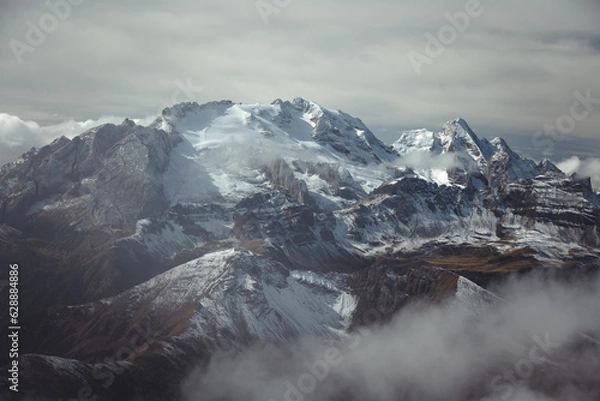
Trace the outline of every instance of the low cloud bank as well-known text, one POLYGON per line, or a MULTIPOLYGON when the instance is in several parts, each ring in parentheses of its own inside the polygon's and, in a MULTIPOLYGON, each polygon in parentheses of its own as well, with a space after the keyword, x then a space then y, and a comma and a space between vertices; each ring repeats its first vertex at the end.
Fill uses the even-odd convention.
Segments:
POLYGON ((600 158, 593 158, 581 159, 575 156, 558 163, 557 165, 562 171, 569 175, 575 173, 581 177, 590 178, 596 191, 600 191, 600 158))
POLYGON ((430 169, 446 170, 450 170, 458 167, 462 167, 462 165, 455 153, 449 153, 437 154, 427 151, 413 151, 405 154, 396 163, 397 166, 402 167, 408 167, 413 169, 432 170, 430 169))
POLYGON ((592 339, 600 337, 600 280, 559 282, 536 276, 510 281, 493 290, 503 299, 477 308, 480 312, 475 314, 463 302, 480 302, 470 295, 459 302, 450 302, 442 305, 413 307, 403 310, 388 324, 361 329, 345 340, 330 342, 314 339, 301 339, 289 346, 256 346, 237 353, 218 353, 207 366, 198 369, 186 380, 183 391, 186 401, 211 400, 278 401, 323 400, 430 401, 447 400, 470 401, 597 401, 600 397, 600 346, 592 339))

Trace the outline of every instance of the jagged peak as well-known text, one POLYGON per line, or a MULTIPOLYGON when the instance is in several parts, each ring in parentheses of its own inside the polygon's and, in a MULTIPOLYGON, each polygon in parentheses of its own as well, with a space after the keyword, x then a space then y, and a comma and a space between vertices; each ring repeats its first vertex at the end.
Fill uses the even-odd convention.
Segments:
POLYGON ((316 107, 321 108, 321 106, 317 104, 317 103, 305 98, 301 97, 295 97, 291 103, 296 106, 302 108, 306 108, 307 106, 312 107, 316 107))
POLYGON ((235 103, 230 100, 221 100, 219 101, 213 101, 201 104, 194 102, 187 102, 177 103, 170 107, 165 108, 162 112, 162 117, 166 117, 183 118, 188 115, 192 113, 198 113, 204 110, 218 109, 224 107, 232 107, 235 103))
POLYGON ((453 120, 456 124, 460 124, 460 125, 465 127, 469 127, 468 124, 465 119, 461 117, 458 117, 453 120))
POLYGON ((71 141, 71 140, 64 135, 61 135, 61 136, 53 140, 49 145, 50 146, 54 146, 62 144, 65 144, 71 141))
POLYGON ((490 142, 496 146, 504 148, 508 148, 508 145, 505 140, 499 137, 496 137, 490 140, 490 142))
POLYGON ((557 174, 561 176, 566 176, 563 171, 558 168, 553 162, 546 158, 546 159, 541 160, 538 165, 538 167, 542 173, 550 173, 557 174))
POLYGON ((479 138, 464 119, 460 117, 455 118, 457 119, 447 121, 442 128, 444 133, 450 134, 454 137, 467 137, 477 144, 479 143, 479 138))
POLYGON ((498 151, 509 154, 511 156, 517 157, 520 158, 520 156, 513 151, 508 144, 504 139, 499 137, 496 137, 489 141, 498 151))
POLYGON ((319 117, 323 115, 328 110, 317 103, 307 99, 300 97, 296 97, 291 101, 281 101, 281 99, 277 99, 274 103, 284 107, 287 106, 306 114, 311 114, 319 117))
POLYGON ((121 125, 125 126, 132 127, 132 128, 137 126, 137 124, 132 120, 128 118, 125 118, 121 124, 121 125))
POLYGON ((466 152, 470 154, 472 158, 480 164, 491 156, 494 152, 488 141, 482 142, 470 127, 465 120, 459 117, 444 124, 441 132, 437 134, 437 143, 439 140, 439 145, 433 145, 436 147, 440 145, 444 151, 455 152, 466 152))
POLYGON ((195 109, 199 109, 200 105, 196 102, 184 102, 180 103, 177 103, 172 106, 166 108, 162 111, 161 115, 164 117, 168 117, 172 116, 177 117, 182 116, 191 111, 195 109))

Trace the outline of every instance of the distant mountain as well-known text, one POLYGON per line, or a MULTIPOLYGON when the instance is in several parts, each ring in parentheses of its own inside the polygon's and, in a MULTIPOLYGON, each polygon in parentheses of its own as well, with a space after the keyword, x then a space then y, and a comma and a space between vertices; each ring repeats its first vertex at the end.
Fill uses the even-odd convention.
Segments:
POLYGON ((228 101, 178 104, 168 108, 147 128, 128 121, 96 127, 70 140, 63 137, 0 168, 0 258, 3 264, 18 262, 23 266, 21 278, 23 324, 37 329, 23 332, 22 376, 26 387, 52 399, 77 397, 77 390, 87 382, 102 400, 177 399, 181 379, 197 362, 206 362, 217 349, 230 349, 256 342, 281 344, 306 335, 329 340, 344 338, 358 323, 359 312, 385 303, 388 316, 415 300, 441 301, 452 297, 471 310, 490 295, 484 288, 509 274, 550 267, 587 274, 600 266, 600 199, 588 180, 566 175, 547 159, 539 164, 515 153, 504 140, 479 138, 462 118, 449 121, 436 133, 421 129, 403 133, 391 147, 382 143, 359 119, 299 97, 291 102, 278 100, 270 104, 239 104, 228 101), (126 357, 114 358, 141 327, 151 333, 151 341, 137 342, 126 357), (120 372, 112 385, 104 386, 101 368, 120 372), (157 373, 170 380, 151 380, 157 373))

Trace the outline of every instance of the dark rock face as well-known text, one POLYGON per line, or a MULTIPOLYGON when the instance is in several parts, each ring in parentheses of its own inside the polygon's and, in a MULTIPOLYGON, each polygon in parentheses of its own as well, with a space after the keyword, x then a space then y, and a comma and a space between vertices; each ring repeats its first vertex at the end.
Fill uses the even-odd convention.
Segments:
POLYGON ((315 209, 316 205, 309 193, 305 182, 296 178, 293 171, 285 161, 281 159, 277 159, 277 160, 261 169, 266 178, 277 188, 287 192, 291 197, 295 198, 298 202, 309 205, 315 209))
POLYGON ((360 300, 354 314, 354 327, 363 326, 368 320, 370 315, 378 316, 378 321, 383 324, 388 320, 399 310, 411 303, 422 302, 440 302, 453 296, 456 290, 456 284, 459 276, 443 269, 423 266, 410 268, 397 260, 391 259, 387 261, 379 261, 366 270, 356 274, 353 278, 352 284, 360 300))
POLYGON ((600 233, 600 210, 598 206, 598 198, 592 189, 589 179, 585 180, 569 179, 556 179, 542 176, 535 179, 517 182, 495 190, 495 196, 488 198, 489 206, 496 211, 503 210, 509 210, 515 215, 523 217, 526 223, 544 222, 555 227, 558 236, 565 239, 569 238, 585 246, 600 247, 599 237, 600 233))
POLYGON ((116 294, 165 270, 169 265, 127 245, 119 246, 117 240, 132 233, 138 219, 163 214, 168 205, 164 197, 161 177, 168 166, 171 149, 181 139, 162 131, 138 126, 127 120, 118 126, 109 124, 98 127, 70 140, 63 137, 40 149, 27 152, 21 161, 3 167, 0 172, 1 216, 3 227, 10 227, 9 233, 21 232, 24 239, 1 252, 2 260, 16 260, 36 270, 27 272, 22 279, 25 288, 31 288, 31 299, 49 306, 59 303, 81 303, 116 294))
POLYGON ((307 268, 313 270, 330 270, 337 267, 344 269, 353 269, 364 265, 363 258, 357 255, 353 255, 346 250, 343 243, 339 243, 332 231, 337 223, 333 215, 328 212, 322 212, 315 208, 314 201, 307 203, 301 203, 290 197, 282 194, 257 194, 241 201, 235 208, 233 232, 236 238, 244 242, 259 240, 266 240, 271 244, 281 250, 292 263, 300 268, 307 268))
POLYGON ((63 137, 40 149, 25 154, 23 160, 17 164, 5 166, 0 174, 0 190, 3 194, 1 221, 19 228, 32 211, 41 211, 41 215, 51 215, 53 209, 60 209, 63 214, 63 222, 72 227, 107 227, 121 229, 141 218, 159 213, 166 208, 159 177, 167 168, 170 150, 177 139, 161 131, 136 126, 128 121, 119 126, 108 124, 94 129, 71 140, 63 137))
POLYGON ((416 178, 409 177, 386 183, 381 186, 351 207, 340 212, 340 215, 350 219, 353 223, 349 230, 349 234, 357 241, 374 241, 381 244, 392 243, 407 238, 435 238, 454 229, 459 229, 471 211, 472 204, 464 192, 455 187, 442 186, 416 178))

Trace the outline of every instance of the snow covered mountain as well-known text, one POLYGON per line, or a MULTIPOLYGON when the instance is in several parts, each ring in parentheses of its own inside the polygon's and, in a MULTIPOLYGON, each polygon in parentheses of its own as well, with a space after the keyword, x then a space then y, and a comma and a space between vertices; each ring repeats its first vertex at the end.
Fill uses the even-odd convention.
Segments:
MULTIPOLYGON (((358 324, 362 311, 385 304, 388 316, 417 298, 438 302, 452 296, 475 311, 489 283, 508 274, 548 266, 566 269, 597 269, 600 264, 600 199, 588 179, 565 175, 549 161, 538 163, 518 156, 504 140, 479 138, 462 118, 447 122, 438 133, 421 129, 402 133, 394 145, 386 146, 358 119, 298 97, 291 102, 278 100, 270 104, 239 104, 228 101, 178 104, 168 108, 147 128, 126 120, 120 125, 105 124, 71 139, 63 137, 42 148, 32 150, 0 170, 0 236, 2 261, 21 260, 24 318, 41 328, 26 334, 24 363, 30 376, 23 378, 43 395, 48 378, 69 383, 93 382, 94 391, 107 399, 129 399, 154 393, 169 398, 178 390, 148 383, 144 372, 162 366, 175 372, 186 372, 193 360, 207 358, 217 349, 232 348, 257 341, 283 343, 304 335, 339 340, 358 324), (139 326, 151 325, 152 342, 133 348, 125 358, 114 358, 139 326), (107 367, 124 372, 109 390, 94 375, 108 356, 107 367)), ((48 397, 75 396, 69 384, 48 397)))

